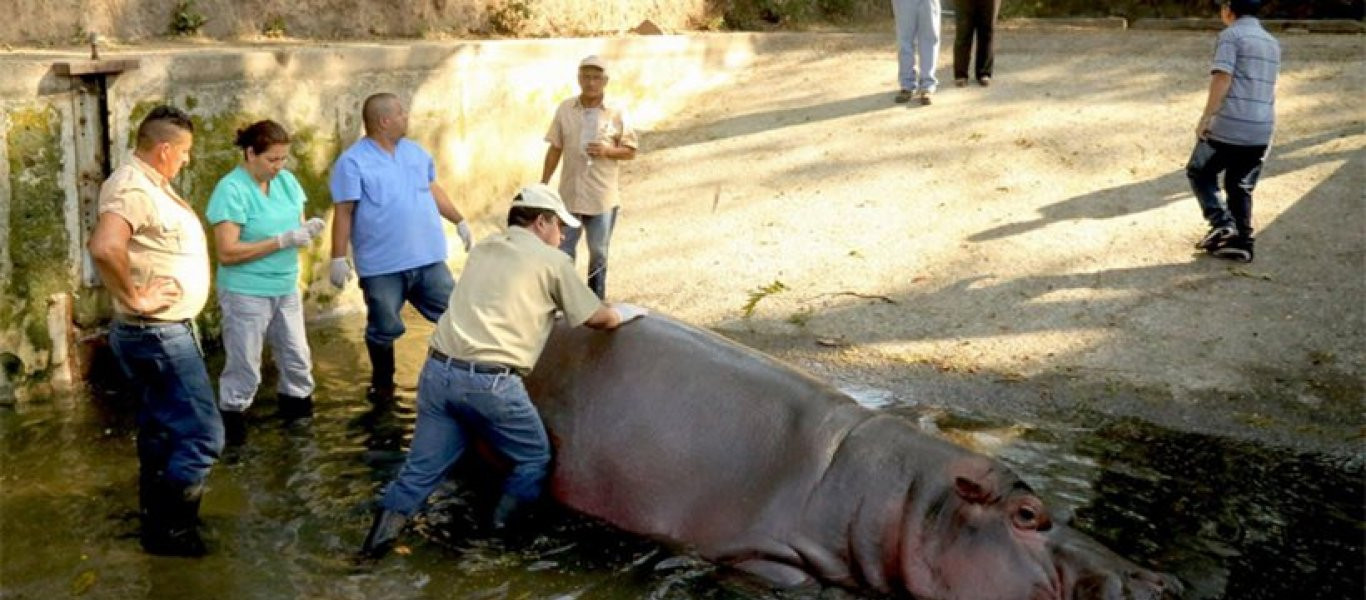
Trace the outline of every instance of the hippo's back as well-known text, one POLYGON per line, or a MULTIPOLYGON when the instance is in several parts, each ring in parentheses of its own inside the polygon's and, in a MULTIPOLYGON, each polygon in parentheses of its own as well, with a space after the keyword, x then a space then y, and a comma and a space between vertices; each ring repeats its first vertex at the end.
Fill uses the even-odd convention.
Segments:
POLYGON ((651 315, 610 332, 557 326, 526 385, 540 411, 557 451, 550 490, 558 500, 575 509, 606 520, 626 530, 695 545, 717 544, 745 529, 766 526, 781 515, 798 513, 847 431, 871 415, 828 386, 773 359, 712 334, 659 315, 651 315))

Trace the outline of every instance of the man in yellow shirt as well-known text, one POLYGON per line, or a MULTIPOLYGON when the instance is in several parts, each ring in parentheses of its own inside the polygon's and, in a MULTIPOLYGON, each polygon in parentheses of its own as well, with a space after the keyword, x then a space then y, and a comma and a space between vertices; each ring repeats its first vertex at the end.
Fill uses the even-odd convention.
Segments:
POLYGON ((521 378, 536 364, 559 310, 568 323, 607 330, 644 314, 644 309, 626 304, 609 305, 601 301, 585 283, 578 279, 569 258, 557 249, 564 236, 563 228, 580 226, 554 190, 540 183, 523 187, 511 203, 507 231, 487 238, 471 249, 467 264, 431 339, 429 356, 421 372, 417 397, 418 415, 410 452, 396 480, 388 487, 361 552, 376 559, 388 551, 410 515, 417 511, 466 448, 467 433, 479 436, 514 463, 493 516, 493 528, 502 530, 517 510, 540 497, 550 458, 550 445, 542 422, 526 391, 521 378))
POLYGON ((224 431, 193 323, 208 298, 209 264, 205 231, 199 217, 169 183, 190 160, 194 126, 185 112, 161 105, 151 111, 138 127, 135 150, 101 187, 98 207, 99 219, 87 245, 102 280, 114 300, 115 319, 110 328, 110 346, 140 399, 137 440, 140 474, 141 543, 147 552, 161 555, 198 556, 207 552, 197 529, 197 515, 206 479, 224 444, 224 431))

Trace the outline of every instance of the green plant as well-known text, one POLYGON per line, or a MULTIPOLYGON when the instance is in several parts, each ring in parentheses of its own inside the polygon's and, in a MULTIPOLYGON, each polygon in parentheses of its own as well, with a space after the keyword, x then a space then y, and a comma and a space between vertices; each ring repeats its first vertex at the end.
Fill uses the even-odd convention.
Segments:
POLYGON ((287 25, 282 15, 276 14, 271 17, 264 23, 262 32, 264 36, 276 38, 283 37, 287 34, 287 25))
POLYGON ((751 317, 755 310, 758 303, 767 296, 791 289, 779 280, 774 280, 772 283, 758 288, 749 292, 749 297, 742 309, 743 317, 747 319, 751 317))
POLYGON ((197 11, 194 0, 180 0, 177 4, 172 16, 170 27, 171 33, 178 35, 194 35, 198 34, 208 19, 197 11))
POLYGON ((534 13, 531 0, 508 0, 489 14, 489 24, 495 32, 503 35, 516 36, 523 34, 527 29, 533 19, 534 13))

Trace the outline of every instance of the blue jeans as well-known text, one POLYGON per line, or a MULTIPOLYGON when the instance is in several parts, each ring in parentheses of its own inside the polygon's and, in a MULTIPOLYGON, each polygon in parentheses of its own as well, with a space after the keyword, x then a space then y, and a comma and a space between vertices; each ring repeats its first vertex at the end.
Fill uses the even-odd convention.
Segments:
POLYGON ((909 91, 935 92, 937 88, 937 79, 934 72, 937 64, 940 42, 941 20, 940 0, 893 0, 892 4, 898 47, 898 76, 901 89, 909 91), (917 56, 919 60, 917 69, 917 56))
POLYGON ((367 309, 366 342, 384 345, 390 345, 406 331, 400 313, 404 301, 411 303, 428 321, 436 322, 446 310, 454 285, 450 271, 443 261, 402 271, 360 278, 359 282, 367 309))
POLYGON ((189 323, 138 325, 115 321, 109 335, 111 346, 124 372, 140 396, 137 445, 143 481, 161 479, 183 487, 197 485, 206 479, 224 445, 224 429, 215 404, 214 394, 196 335, 189 323))
POLYGON ((1239 236, 1251 238, 1253 230, 1251 224, 1252 194, 1259 178, 1268 146, 1240 146, 1212 140, 1200 140, 1195 147, 1186 168, 1193 192, 1199 203, 1203 216, 1212 227, 1236 226, 1239 236), (1226 203, 1221 200, 1218 178, 1220 172, 1224 172, 1224 186, 1227 198, 1226 203))
POLYGON ((539 498, 547 474, 551 451, 545 428, 525 389, 521 377, 515 374, 482 374, 429 358, 420 374, 415 431, 408 456, 395 481, 388 487, 381 504, 384 509, 412 516, 439 484, 447 471, 463 453, 470 436, 482 438, 515 465, 503 486, 503 493, 529 503, 539 498))
POLYGON ((616 220, 619 207, 613 207, 609 212, 596 215, 574 214, 582 223, 582 228, 567 228, 560 247, 573 261, 576 255, 576 247, 582 233, 586 235, 586 244, 589 252, 588 285, 600 299, 605 299, 605 290, 610 239, 616 220))

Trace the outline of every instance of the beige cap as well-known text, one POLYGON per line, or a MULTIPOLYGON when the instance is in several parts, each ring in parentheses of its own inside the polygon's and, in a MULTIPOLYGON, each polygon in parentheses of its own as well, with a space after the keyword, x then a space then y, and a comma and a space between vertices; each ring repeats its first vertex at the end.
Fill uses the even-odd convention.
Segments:
POLYGON ((522 187, 512 201, 512 207, 524 207, 545 209, 553 211, 567 226, 575 228, 580 227, 580 221, 568 211, 557 191, 547 185, 536 183, 522 187))
POLYGON ((594 67, 599 69, 606 73, 607 73, 607 66, 605 61, 597 55, 590 55, 582 59, 579 64, 579 68, 590 67, 594 67))

